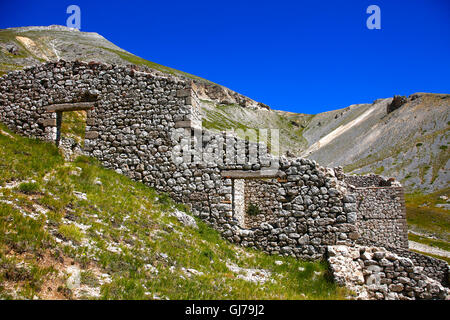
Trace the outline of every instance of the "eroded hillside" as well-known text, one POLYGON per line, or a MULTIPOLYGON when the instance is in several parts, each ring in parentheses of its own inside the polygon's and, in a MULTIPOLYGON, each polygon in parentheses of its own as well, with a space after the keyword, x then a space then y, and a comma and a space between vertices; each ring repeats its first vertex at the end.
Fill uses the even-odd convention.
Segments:
POLYGON ((396 177, 410 191, 419 189, 425 192, 431 192, 448 187, 448 183, 450 179, 449 162, 450 152, 448 148, 450 130, 450 95, 417 93, 410 96, 407 102, 398 109, 388 114, 386 110, 392 99, 381 99, 372 104, 356 105, 343 109, 316 115, 304 132, 304 136, 308 142, 309 146, 301 155, 309 157, 329 166, 343 166, 345 171, 358 174, 373 173, 396 177))

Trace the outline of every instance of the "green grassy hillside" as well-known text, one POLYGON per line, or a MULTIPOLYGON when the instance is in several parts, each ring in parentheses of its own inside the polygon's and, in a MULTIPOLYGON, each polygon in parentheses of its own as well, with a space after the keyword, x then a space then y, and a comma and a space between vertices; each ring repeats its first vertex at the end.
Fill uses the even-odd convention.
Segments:
POLYGON ((326 264, 321 262, 304 262, 288 257, 272 256, 233 245, 222 239, 219 234, 200 220, 196 220, 197 228, 185 226, 169 213, 176 211, 188 212, 184 206, 174 203, 168 196, 102 167, 94 160, 83 156, 70 163, 64 161, 57 148, 52 144, 21 137, 0 125, 0 299, 239 299, 343 299, 347 293, 328 279, 326 264))

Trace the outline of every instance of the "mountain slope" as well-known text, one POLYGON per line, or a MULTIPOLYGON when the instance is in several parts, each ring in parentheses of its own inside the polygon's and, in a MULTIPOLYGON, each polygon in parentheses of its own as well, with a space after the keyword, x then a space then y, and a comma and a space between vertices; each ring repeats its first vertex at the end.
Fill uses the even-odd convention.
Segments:
POLYGON ((115 45, 97 33, 91 32, 80 32, 79 30, 62 26, 51 26, 47 27, 31 27, 11 28, 0 30, 0 74, 11 70, 18 69, 47 61, 63 59, 65 60, 98 61, 111 64, 118 64, 120 65, 133 64, 145 66, 166 73, 207 81, 196 76, 151 62, 136 56, 126 51, 115 45))
POLYGON ((392 99, 382 99, 372 104, 356 105, 342 110, 338 110, 317 115, 304 131, 304 136, 310 145, 301 154, 329 166, 344 166, 344 171, 360 174, 373 172, 384 175, 396 177, 410 190, 418 189, 424 192, 430 192, 448 187, 450 179, 450 168, 449 163, 450 153, 448 146, 450 131, 450 95, 426 94, 419 93, 411 96, 406 103, 398 109, 388 114, 386 110, 392 99), (335 119, 337 114, 343 120, 335 119))

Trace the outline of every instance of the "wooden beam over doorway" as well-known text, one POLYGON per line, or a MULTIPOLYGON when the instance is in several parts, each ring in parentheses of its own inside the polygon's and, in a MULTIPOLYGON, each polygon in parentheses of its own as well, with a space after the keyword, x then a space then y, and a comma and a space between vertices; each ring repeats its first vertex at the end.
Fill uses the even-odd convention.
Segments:
POLYGON ((47 113, 48 112, 62 112, 71 111, 88 110, 92 110, 94 107, 95 102, 80 102, 76 103, 72 103, 56 104, 50 105, 45 108, 47 113))
POLYGON ((221 172, 221 176, 223 177, 237 179, 250 179, 273 178, 284 178, 286 174, 284 172, 277 170, 273 170, 267 169, 269 170, 259 170, 255 171, 245 170, 225 170, 221 172))

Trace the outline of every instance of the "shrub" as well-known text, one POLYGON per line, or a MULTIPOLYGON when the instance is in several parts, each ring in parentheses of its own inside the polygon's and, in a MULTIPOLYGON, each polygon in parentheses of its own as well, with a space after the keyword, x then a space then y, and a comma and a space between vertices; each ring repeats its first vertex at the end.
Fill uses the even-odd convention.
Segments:
POLYGON ((90 270, 82 272, 81 273, 81 283, 85 285, 87 285, 91 287, 96 287, 100 285, 100 283, 95 274, 90 270))
POLYGON ((251 216, 255 216, 261 213, 260 210, 255 204, 251 203, 250 203, 247 209, 247 214, 251 216))
POLYGON ((74 225, 61 225, 58 230, 59 233, 65 238, 71 240, 75 242, 80 242, 83 238, 83 234, 81 230, 77 227, 74 225))
POLYGON ((21 183, 18 187, 19 191, 26 194, 35 194, 39 192, 40 190, 39 184, 32 182, 29 183, 21 183))

